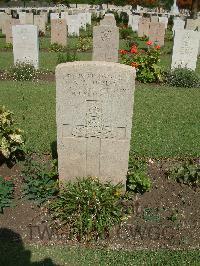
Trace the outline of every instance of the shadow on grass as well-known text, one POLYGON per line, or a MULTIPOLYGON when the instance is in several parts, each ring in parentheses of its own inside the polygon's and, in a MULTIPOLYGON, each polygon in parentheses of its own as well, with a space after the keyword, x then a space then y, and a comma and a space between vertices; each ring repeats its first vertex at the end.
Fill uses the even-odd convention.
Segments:
POLYGON ((57 159, 58 158, 57 149, 57 141, 53 141, 51 144, 51 149, 52 157, 53 159, 57 159))
POLYGON ((31 251, 25 249, 23 242, 20 235, 9 229, 5 228, 0 228, 0 265, 3 266, 55 266, 59 266, 55 264, 54 264, 52 260, 49 258, 45 258, 44 260, 36 262, 31 262, 31 251))

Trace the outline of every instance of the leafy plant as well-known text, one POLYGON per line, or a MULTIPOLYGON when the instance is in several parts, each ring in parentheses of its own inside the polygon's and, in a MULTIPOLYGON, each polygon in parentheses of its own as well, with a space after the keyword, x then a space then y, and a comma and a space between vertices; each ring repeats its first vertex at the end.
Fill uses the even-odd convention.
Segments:
POLYGON ((77 51, 82 52, 92 49, 92 38, 90 37, 79 37, 77 45, 77 51))
POLYGON ((59 44, 55 43, 54 43, 50 45, 50 51, 55 52, 64 52, 66 49, 67 48, 59 44))
POLYGON ((58 183, 57 176, 58 176, 55 163, 54 161, 49 164, 49 162, 46 162, 42 163, 32 159, 30 156, 29 158, 27 158, 23 172, 23 179, 24 183, 23 190, 24 195, 30 200, 34 200, 38 205, 41 205, 54 196, 58 193, 58 183))
POLYGON ((129 51, 125 50, 120 50, 121 55, 122 63, 129 65, 136 68, 137 75, 136 76, 137 80, 138 80, 144 83, 159 82, 163 81, 163 75, 161 69, 161 68, 158 64, 160 61, 160 46, 158 45, 153 45, 151 41, 149 41, 145 44, 147 44, 147 48, 144 50, 139 50, 139 48, 135 44, 130 46, 131 47, 129 51))
POLYGON ((120 199, 122 192, 122 184, 114 185, 108 183, 102 184, 99 180, 88 177, 83 179, 77 179, 77 182, 72 183, 70 182, 66 183, 61 190, 58 197, 55 201, 51 203, 50 209, 54 217, 59 220, 62 224, 68 225, 70 229, 71 236, 76 236, 79 240, 83 239, 87 240, 96 239, 104 236, 109 233, 109 231, 113 225, 121 222, 123 215, 123 207, 120 201, 120 199))
POLYGON ((131 38, 131 37, 133 33, 132 29, 130 27, 126 28, 125 29, 124 27, 120 29, 120 35, 121 39, 126 39, 131 38))
POLYGON ((191 161, 188 161, 181 163, 169 168, 167 171, 167 176, 172 179, 176 180, 178 182, 190 185, 190 186, 197 187, 200 185, 200 165, 191 161))
POLYGON ((145 162, 140 160, 136 158, 133 158, 132 161, 130 161, 128 174, 127 179, 127 188, 132 191, 143 194, 145 192, 150 190, 151 186, 151 181, 148 175, 147 174, 147 167, 145 162))
POLYGON ((24 141, 22 135, 22 131, 18 128, 15 127, 15 125, 13 117, 13 113, 6 109, 5 106, 1 106, 3 107, 0 107, 0 158, 4 160, 9 160, 14 161, 18 158, 24 154, 24 141))
POLYGON ((191 88, 194 87, 200 87, 200 79, 199 75, 195 73, 196 72, 190 69, 184 68, 179 67, 179 68, 174 69, 167 73, 166 77, 166 81, 170 86, 179 87, 191 88))
POLYGON ((8 69, 7 74, 8 77, 11 78, 16 81, 26 81, 35 79, 37 75, 37 71, 35 69, 33 65, 26 63, 18 63, 8 69))
POLYGON ((13 199, 14 185, 12 181, 8 178, 3 178, 1 175, 0 178, 0 213, 3 213, 3 209, 7 207, 10 207, 12 199, 13 199))
POLYGON ((66 52, 68 53, 59 53, 57 59, 58 64, 68 62, 78 61, 78 58, 75 51, 73 54, 68 51, 66 52))

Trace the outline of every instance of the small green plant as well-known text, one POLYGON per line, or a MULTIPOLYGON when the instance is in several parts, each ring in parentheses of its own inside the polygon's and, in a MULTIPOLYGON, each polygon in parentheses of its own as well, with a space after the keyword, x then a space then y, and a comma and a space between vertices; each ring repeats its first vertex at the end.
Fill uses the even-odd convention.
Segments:
POLYGON ((145 44, 147 44, 147 48, 143 49, 144 50, 138 48, 137 44, 132 44, 129 51, 125 50, 120 50, 122 63, 129 65, 135 68, 137 73, 136 78, 140 81, 144 83, 158 82, 162 82, 163 80, 163 74, 161 68, 158 63, 160 62, 160 53, 161 55, 160 48, 162 48, 158 45, 153 44, 150 40, 145 44))
POLYGON ((57 58, 57 62, 58 64, 67 62, 71 62, 78 61, 78 58, 75 51, 73 54, 68 51, 66 52, 68 53, 59 53, 57 58))
POLYGON ((168 85, 176 87, 192 88, 193 87, 200 87, 200 78, 194 71, 190 69, 184 68, 179 67, 179 68, 174 69, 167 73, 166 77, 166 81, 168 85))
POLYGON ((12 161, 16 161, 17 158, 21 157, 24 153, 24 141, 22 135, 22 131, 18 128, 16 128, 13 117, 13 113, 6 109, 5 106, 1 106, 3 107, 0 107, 0 159, 7 161, 8 160, 12 161))
POLYGON ((147 174, 147 167, 145 162, 136 158, 134 158, 130 161, 129 168, 127 179, 127 188, 132 191, 134 192, 143 194, 145 192, 150 190, 151 186, 151 181, 148 175, 147 174))
POLYGON ((25 166, 23 172, 23 180, 24 184, 23 189, 23 193, 29 200, 33 200, 39 205, 43 204, 58 193, 58 182, 57 178, 58 176, 55 163, 54 161, 49 164, 49 162, 39 162, 35 160, 34 160, 30 157, 28 157, 25 163, 25 166))
POLYGON ((82 52, 92 49, 92 38, 90 37, 79 37, 77 45, 77 50, 78 52, 82 52))
POLYGON ((124 27, 120 29, 120 35, 121 39, 127 39, 131 38, 131 37, 133 34, 133 32, 131 28, 130 27, 126 28, 124 27))
POLYGON ((8 77, 11 78, 16 81, 24 81, 33 80, 35 79, 37 75, 37 71, 35 69, 33 65, 26 63, 18 63, 8 69, 7 74, 8 77))
POLYGON ((177 181, 178 182, 182 183, 187 184, 193 187, 198 187, 200 184, 200 165, 190 160, 182 163, 180 163, 178 164, 172 167, 170 167, 167 171, 167 177, 177 181))
POLYGON ((13 47, 12 43, 6 43, 5 46, 6 51, 7 50, 11 50, 13 47))
POLYGON ((14 183, 9 179, 11 178, 3 178, 1 175, 0 177, 0 213, 3 213, 4 208, 12 206, 11 205, 11 203, 13 198, 14 188, 14 183))
POLYGON ((88 240, 97 239, 106 236, 113 225, 120 223, 123 217, 123 207, 120 200, 122 192, 122 184, 114 185, 110 183, 101 183, 98 179, 94 179, 89 177, 82 179, 77 179, 77 182, 72 183, 70 182, 66 183, 61 190, 58 197, 55 201, 51 203, 50 209, 56 219, 63 224, 69 226, 71 235, 76 237, 80 240, 88 240))
POLYGON ((50 45, 50 51, 55 52, 64 52, 66 49, 67 48, 59 44, 55 43, 54 43, 50 45))

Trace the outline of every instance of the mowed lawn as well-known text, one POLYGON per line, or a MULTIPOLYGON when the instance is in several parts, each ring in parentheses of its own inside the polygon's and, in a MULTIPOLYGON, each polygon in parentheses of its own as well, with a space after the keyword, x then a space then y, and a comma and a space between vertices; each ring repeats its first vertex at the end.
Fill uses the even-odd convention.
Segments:
MULTIPOLYGON (((131 146, 131 152, 137 156, 158 158, 167 157, 173 157, 200 156, 200 89, 171 88, 166 86, 161 86, 142 84, 136 84, 134 111, 131 146)), ((14 112, 17 123, 25 132, 27 147, 30 151, 46 153, 51 152, 51 146, 56 140, 56 124, 55 117, 56 113, 55 90, 55 83, 39 82, 37 83, 27 82, 0 81, 0 105, 4 105, 14 112)))
POLYGON ((167 250, 153 251, 135 251, 131 252, 123 251, 116 251, 97 249, 90 249, 73 247, 55 246, 42 246, 38 245, 32 246, 17 246, 13 244, 9 246, 2 245, 1 250, 5 256, 0 256, 0 265, 13 266, 24 266, 33 265, 29 263, 34 261, 34 265, 47 265, 51 266, 55 265, 80 266, 98 266, 103 266, 107 265, 111 266, 132 265, 136 266, 147 265, 156 265, 163 266, 161 265, 172 266, 185 265, 196 266, 200 266, 200 253, 198 250, 184 251, 171 251, 167 250), (4 249, 6 252, 4 253, 4 249))

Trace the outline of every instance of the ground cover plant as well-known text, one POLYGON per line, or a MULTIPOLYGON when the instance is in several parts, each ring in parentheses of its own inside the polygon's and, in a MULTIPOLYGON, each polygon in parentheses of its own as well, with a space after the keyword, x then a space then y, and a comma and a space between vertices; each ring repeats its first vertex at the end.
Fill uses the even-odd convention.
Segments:
POLYGON ((2 178, 4 177, 0 176, 0 215, 1 215, 6 207, 10 207, 12 202, 14 190, 14 184, 10 178, 8 177, 2 178))

